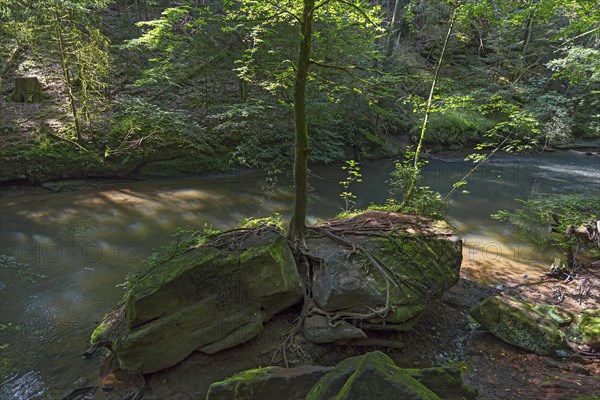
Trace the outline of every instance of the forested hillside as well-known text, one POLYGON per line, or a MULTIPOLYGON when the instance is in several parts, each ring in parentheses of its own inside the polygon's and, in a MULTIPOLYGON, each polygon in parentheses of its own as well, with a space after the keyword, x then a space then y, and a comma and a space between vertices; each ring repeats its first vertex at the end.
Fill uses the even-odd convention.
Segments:
MULTIPOLYGON (((240 165, 275 173, 291 171, 294 136, 294 78, 297 66, 302 1, 209 0, 201 1, 102 0, 84 1, 41 0, 35 1, 3 0, 0 4, 0 133, 2 164, 0 180, 44 181, 67 177, 120 176, 138 172, 151 176, 226 170, 240 165)), ((500 146, 503 150, 537 149, 568 144, 579 138, 600 138, 600 8, 595 0, 477 0, 462 2, 432 0, 321 1, 316 6, 307 83, 307 104, 311 162, 316 163, 395 156, 419 136, 436 65, 440 65, 425 137, 426 150, 500 146), (446 35, 448 44, 441 58, 446 35)))

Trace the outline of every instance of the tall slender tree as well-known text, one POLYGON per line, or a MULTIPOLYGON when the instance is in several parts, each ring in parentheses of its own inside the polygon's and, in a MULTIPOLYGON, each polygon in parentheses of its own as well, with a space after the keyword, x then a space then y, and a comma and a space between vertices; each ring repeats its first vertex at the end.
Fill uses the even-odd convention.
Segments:
POLYGON ((367 1, 325 0, 318 1, 312 0, 289 0, 281 2, 243 0, 236 11, 236 18, 246 18, 251 21, 258 21, 261 26, 269 25, 278 26, 293 24, 298 28, 298 43, 297 54, 294 65, 295 74, 293 95, 295 136, 294 159, 294 177, 295 195, 293 215, 290 224, 289 235, 291 241, 297 243, 305 237, 306 231, 306 216, 308 204, 308 163, 310 151, 308 126, 309 118, 307 111, 307 90, 310 74, 311 65, 342 69, 352 69, 352 67, 326 65, 311 59, 311 52, 316 36, 313 29, 317 22, 324 24, 330 23, 345 24, 356 28, 381 30, 378 8, 371 7, 367 1))

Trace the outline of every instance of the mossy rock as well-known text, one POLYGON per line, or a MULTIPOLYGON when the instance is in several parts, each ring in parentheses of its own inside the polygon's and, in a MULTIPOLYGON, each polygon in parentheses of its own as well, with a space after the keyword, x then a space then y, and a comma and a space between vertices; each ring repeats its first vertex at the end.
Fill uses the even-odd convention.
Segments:
POLYGON ((471 310, 471 316, 492 334, 505 342, 534 353, 542 355, 551 355, 557 350, 563 347, 563 336, 558 324, 552 319, 541 313, 532 304, 513 298, 498 296, 493 296, 485 299, 471 310))
POLYGON ((593 311, 588 311, 583 313, 579 324, 579 329, 582 335, 583 343, 591 347, 596 350, 600 350, 600 309, 597 309, 593 311))
POLYGON ((425 386, 441 398, 447 400, 467 400, 476 399, 478 394, 477 390, 473 388, 464 385, 461 374, 458 368, 450 367, 433 367, 435 368, 412 369, 404 369, 405 372, 425 386))
POLYGON ((325 375, 315 384, 306 397, 306 400, 319 400, 328 399, 343 400, 366 399, 391 400, 401 399, 406 400, 421 399, 434 400, 441 399, 437 395, 396 365, 389 357, 377 351, 360 356, 347 359, 341 362, 325 375))
POLYGON ((533 307, 538 311, 554 321, 561 326, 568 325, 575 319, 572 313, 556 305, 540 304, 533 307))
POLYGON ((576 345, 587 351, 600 351, 600 309, 589 310, 577 315, 574 321, 566 331, 566 336, 569 343, 576 345))
POLYGON ((380 316, 373 316, 362 321, 361 326, 368 329, 405 331, 413 328, 431 298, 438 297, 458 282, 462 255, 461 239, 453 234, 452 228, 442 221, 434 221, 426 218, 381 211, 369 211, 330 222, 325 222, 324 226, 335 224, 343 229, 345 225, 365 227, 366 231, 349 229, 343 231, 344 238, 356 243, 355 247, 346 246, 328 236, 310 236, 305 240, 312 256, 321 262, 314 265, 311 285, 313 298, 318 307, 330 313, 343 312, 358 315, 372 314, 372 310, 381 310, 389 303, 387 314, 380 316), (357 250, 358 247, 366 249, 383 268, 376 268, 363 250, 357 250))
POLYGON ((477 390, 464 386, 460 372, 457 368, 399 369, 390 358, 381 352, 375 352, 344 360, 335 367, 303 366, 292 368, 284 368, 271 366, 244 371, 222 381, 211 384, 205 400, 244 400, 289 399, 427 399, 469 400, 477 397, 477 390))
POLYGON ((301 300, 302 292, 294 258, 284 236, 278 230, 258 228, 242 232, 227 245, 219 246, 209 243, 205 245, 191 248, 176 256, 147 270, 132 283, 126 295, 123 307, 117 318, 108 318, 93 332, 92 341, 110 348, 115 354, 122 369, 130 373, 150 373, 175 365, 196 350, 212 354, 247 341, 261 332, 264 321, 301 300))
POLYGON ((331 370, 331 367, 311 366, 302 366, 294 368, 284 368, 275 366, 263 367, 242 372, 222 381, 211 384, 209 388, 206 400, 247 400, 254 399, 259 400, 282 399, 303 399, 315 383, 326 373, 331 370))

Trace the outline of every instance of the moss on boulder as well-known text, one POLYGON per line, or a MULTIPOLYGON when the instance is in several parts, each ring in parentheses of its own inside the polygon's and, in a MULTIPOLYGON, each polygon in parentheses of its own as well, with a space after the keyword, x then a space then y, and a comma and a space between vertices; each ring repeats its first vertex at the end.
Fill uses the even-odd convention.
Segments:
POLYGON ((469 400, 477 398, 478 393, 476 389, 464 385, 461 374, 458 368, 448 367, 433 367, 435 368, 411 369, 405 369, 404 371, 429 389, 442 399, 449 400, 469 400))
POLYGON ((332 370, 326 374, 317 382, 306 396, 307 400, 333 399, 338 400, 365 399, 392 400, 401 399, 407 400, 420 399, 434 400, 441 399, 437 395, 396 365, 389 357, 378 351, 360 356, 349 358, 341 362, 332 370))
POLYGON ((587 310, 576 316, 573 322, 566 331, 566 336, 569 343, 578 350, 591 351, 600 351, 600 308, 593 310, 587 310))
POLYGON ((244 371, 224 380, 210 385, 206 400, 245 400, 254 399, 258 400, 277 399, 303 399, 315 383, 332 368, 328 367, 314 366, 304 366, 293 368, 285 368, 273 366, 244 371))
POLYGON ((570 324, 573 321, 574 317, 572 313, 560 307, 555 305, 543 304, 538 305, 534 306, 535 309, 546 316, 554 321, 561 326, 570 324))
POLYGON ((583 343, 589 346, 595 350, 600 350, 600 308, 593 311, 588 311, 583 313, 581 317, 579 325, 579 329, 582 335, 583 343))
POLYGON ((537 310, 532 304, 513 298, 498 296, 493 296, 485 299, 471 310, 471 316, 485 328, 489 330, 493 335, 508 343, 534 353, 542 355, 551 355, 563 346, 563 336, 558 324, 552 319, 537 310))
POLYGON ((377 351, 344 360, 335 367, 303 366, 293 368, 267 367, 247 370, 222 381, 211 384, 205 400, 252 400, 275 399, 303 399, 312 400, 335 399, 376 399, 381 400, 394 399, 429 399, 468 400, 477 398, 477 390, 464 386, 459 369, 452 368, 400 369, 386 354, 377 351))
MULTIPOLYGON (((345 245, 329 234, 312 235, 305 239, 311 258, 321 261, 313 264, 311 285, 314 302, 318 307, 331 315, 339 312, 357 316, 371 314, 376 310, 386 309, 386 312, 361 319, 361 327, 368 329, 406 331, 413 327, 424 310, 429 299, 440 296, 458 282, 462 255, 462 243, 450 226, 442 221, 433 221, 427 218, 382 211, 368 211, 342 219, 327 221, 318 228, 341 233, 352 245, 345 245), (369 256, 377 260, 381 268, 374 266, 369 256)), ((328 341, 333 342, 337 338, 333 335, 328 341)), ((314 335, 310 332, 306 336, 310 339, 314 335)), ((315 342, 323 343, 324 339, 315 342)))
POLYGON ((286 240, 280 232, 274 229, 257 228, 242 231, 221 242, 216 241, 191 248, 167 261, 157 265, 133 282, 125 298, 124 305, 117 321, 109 321, 114 328, 108 329, 106 320, 92 337, 94 341, 101 342, 115 353, 121 368, 131 373, 149 373, 169 367, 183 360, 195 350, 211 354, 247 341, 261 332, 264 321, 301 300, 302 296, 300 281, 295 262, 286 240))

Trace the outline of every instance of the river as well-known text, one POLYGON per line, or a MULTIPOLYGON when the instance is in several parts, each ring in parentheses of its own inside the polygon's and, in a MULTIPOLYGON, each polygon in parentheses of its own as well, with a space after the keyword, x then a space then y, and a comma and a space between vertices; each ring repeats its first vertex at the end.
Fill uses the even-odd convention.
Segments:
MULTIPOLYGON (((283 185, 266 192, 260 177, 243 172, 218 177, 199 177, 107 183, 98 182, 97 187, 58 193, 40 192, 0 196, 0 256, 9 267, 0 269, 1 374, 0 398, 8 400, 58 398, 76 387, 96 384, 99 361, 82 359, 90 334, 105 313, 122 297, 123 291, 118 285, 141 261, 170 240, 176 240, 176 228, 198 229, 207 224, 215 228, 225 228, 233 225, 242 218, 280 213, 285 218, 290 215, 293 198, 291 190, 283 185)), ((527 199, 543 193, 575 193, 600 190, 600 158, 567 151, 553 153, 498 156, 480 168, 468 179, 467 194, 455 193, 448 208, 448 216, 466 242, 471 256, 475 253, 491 265, 497 257, 517 257, 534 271, 543 271, 554 255, 549 252, 533 252, 513 240, 508 226, 489 217, 499 209, 513 209, 520 203, 515 199, 527 199)), ((338 166, 313 168, 309 221, 334 216, 344 204, 339 195, 344 174, 338 166)), ((378 161, 362 165, 363 182, 350 187, 361 207, 386 200, 388 174, 393 168, 393 161, 378 161)), ((444 194, 473 166, 459 154, 436 156, 426 167, 423 183, 444 194)))

